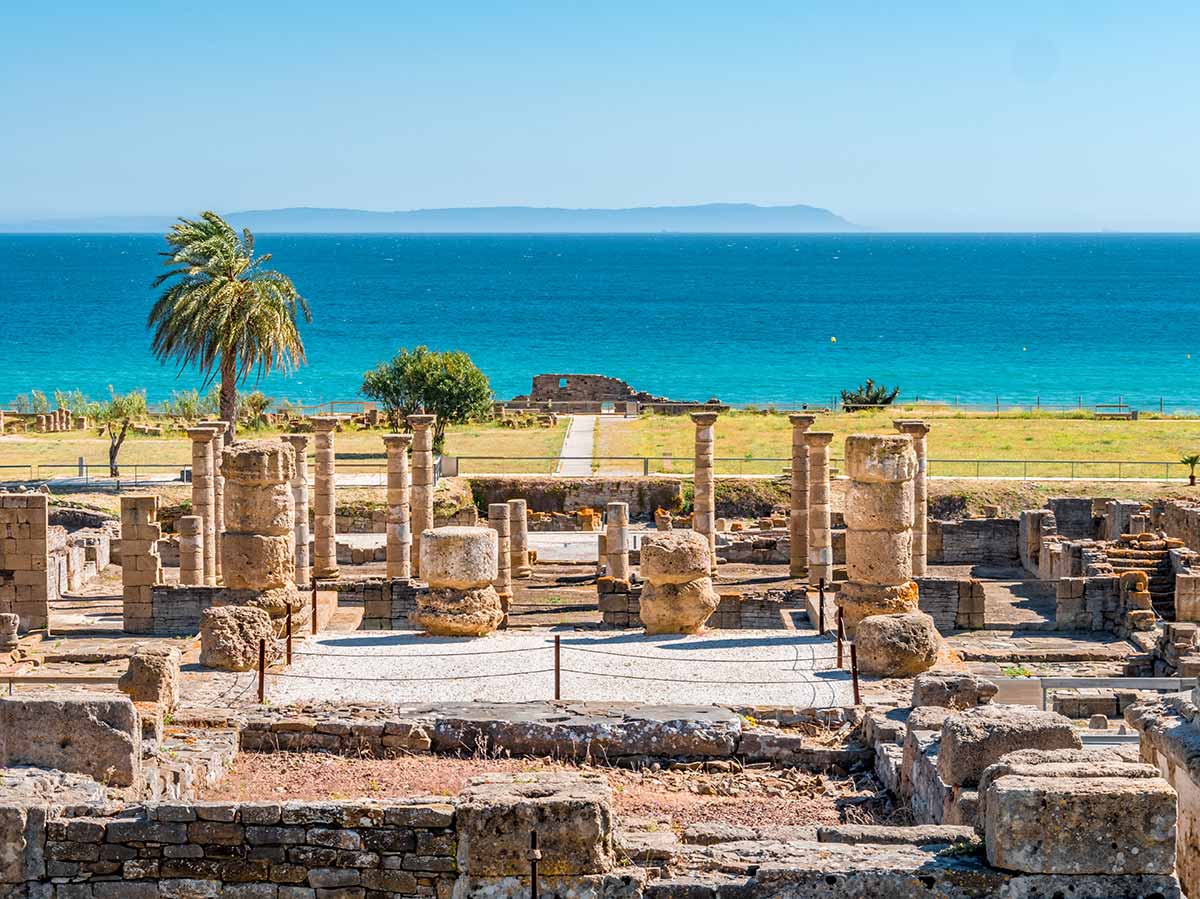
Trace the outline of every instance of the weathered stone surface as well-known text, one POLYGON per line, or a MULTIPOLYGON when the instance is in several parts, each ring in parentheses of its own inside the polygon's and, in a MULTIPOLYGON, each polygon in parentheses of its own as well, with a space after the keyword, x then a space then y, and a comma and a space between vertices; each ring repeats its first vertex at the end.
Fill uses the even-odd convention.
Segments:
POLYGON ((853 481, 872 483, 886 483, 910 481, 917 475, 917 458, 910 438, 902 435, 874 435, 852 434, 847 437, 845 443, 845 471, 853 481))
POLYGON ((644 579, 656 585, 675 584, 684 584, 709 575, 712 563, 710 548, 705 536, 694 531, 681 530, 656 533, 645 538, 641 547, 640 573, 644 579))
MULTIPOLYGON (((43 846, 45 815, 44 808, 6 802, 0 805, 0 884, 20 883, 26 880, 39 879, 45 875, 43 846)), ((5 889, 0 887, 0 895, 5 895, 5 889)))
MULTIPOLYGON (((452 636, 481 636, 495 631, 502 621, 504 614, 499 595, 491 584, 467 589, 443 588, 432 588, 417 595, 417 609, 409 615, 410 620, 430 634, 452 636)), ((432 541, 422 541, 422 548, 432 545, 432 541)), ((423 565, 421 571, 428 573, 430 568, 423 565)))
POLYGON ((648 583, 644 585, 640 600, 640 616, 647 634, 681 633, 695 634, 700 632, 719 604, 720 598, 714 589, 710 577, 704 576, 685 583, 648 583))
POLYGON ((136 710, 128 697, 109 694, 48 694, 27 697, 17 696, 0 698, 0 766, 26 765, 88 775, 101 782, 123 787, 139 785, 141 780, 141 727, 136 710))
POLYGON ((846 493, 844 503, 844 519, 847 527, 863 531, 898 530, 911 528, 915 517, 913 491, 907 482, 880 484, 867 484, 851 481, 846 493))
POLYGON ((530 774, 495 774, 474 778, 460 796, 456 817, 459 844, 458 863, 461 872, 475 877, 518 876, 530 870, 526 854, 532 829, 537 831, 543 858, 539 869, 548 876, 603 874, 615 866, 611 790, 603 776, 565 772, 530 774))
POLYGON ((225 483, 225 525, 227 531, 276 535, 286 535, 294 532, 295 500, 291 483, 249 484, 227 477, 225 483))
POLYGON ((1069 719, 1055 713, 1022 706, 986 705, 947 716, 942 725, 938 761, 938 771, 945 783, 956 786, 976 786, 987 767, 999 761, 1007 753, 1025 749, 1067 749, 1080 748, 1082 744, 1069 719))
POLYGON ((267 611, 256 607, 238 606, 226 606, 206 609, 202 614, 200 634, 201 638, 200 664, 206 667, 229 671, 246 671, 254 668, 258 665, 260 639, 267 642, 268 662, 273 658, 275 636, 270 617, 267 611))
POLYGON ((226 532, 222 537, 222 557, 225 585, 231 589, 263 590, 293 583, 294 573, 294 537, 290 530, 286 535, 271 535, 255 533, 240 533, 226 532))
POLYGON ((259 440, 241 440, 225 446, 222 456, 221 471, 225 479, 244 483, 264 485, 286 483, 295 475, 294 453, 290 446, 278 440, 263 439, 259 440))
POLYGON ((173 647, 141 647, 130 658, 127 670, 118 681, 118 688, 136 702, 156 702, 165 710, 173 709, 179 698, 179 681, 181 658, 179 650, 173 647))
POLYGON ((984 824, 988 861, 998 867, 1019 872, 1065 874, 1171 874, 1175 865, 1176 794, 1162 778, 1097 777, 1089 778, 1007 775, 991 781, 986 795, 984 824))
POLYGON ((912 575, 911 562, 912 540, 911 529, 892 531, 846 529, 846 555, 847 575, 852 583, 887 587, 909 582, 912 575))
MULTIPOLYGON (((539 895, 546 897, 563 897, 567 899, 643 899, 648 872, 642 867, 627 867, 597 875, 573 875, 565 877, 542 877, 539 871, 539 895)), ((475 877, 464 875, 455 881, 452 899, 527 899, 530 893, 527 871, 524 876, 511 876, 500 878, 475 877)))
POLYGON ((996 684, 980 676, 967 672, 948 672, 931 671, 920 675, 914 680, 912 698, 913 707, 934 706, 963 710, 990 703, 998 690, 996 684))
POLYGON ((883 845, 912 845, 919 846, 942 845, 957 843, 973 843, 977 838, 974 828, 960 825, 925 825, 905 826, 883 825, 841 824, 817 828, 817 842, 832 843, 883 845))
POLYGON ((19 642, 18 630, 20 623, 20 616, 14 613, 0 613, 0 652, 10 651, 16 648, 19 642))
POLYGON ((488 528, 462 527, 443 527, 425 531, 420 538, 420 574, 431 587, 464 590, 488 586, 496 579, 498 570, 498 541, 496 532, 488 528))
POLYGON ((891 677, 909 677, 927 670, 936 663, 941 641, 932 618, 923 612, 910 612, 897 615, 872 615, 859 622, 855 635, 859 668, 864 674, 891 677))
POLYGON ((908 613, 918 611, 919 597, 917 584, 911 580, 901 584, 884 587, 876 585, 866 585, 849 582, 843 584, 835 598, 836 605, 841 609, 844 625, 848 635, 853 636, 860 621, 872 615, 908 613))

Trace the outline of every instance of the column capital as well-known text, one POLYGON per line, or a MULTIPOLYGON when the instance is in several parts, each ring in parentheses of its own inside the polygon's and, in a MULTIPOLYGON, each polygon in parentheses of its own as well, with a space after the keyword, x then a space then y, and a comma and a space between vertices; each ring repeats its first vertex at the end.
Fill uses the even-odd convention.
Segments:
POLYGON ((219 433, 215 428, 205 426, 189 428, 186 431, 187 435, 195 442, 208 442, 214 439, 219 433))
POLYGON ((319 432, 330 432, 336 429, 340 419, 336 416, 316 416, 311 419, 315 430, 319 432))
POLYGON ((414 431, 424 430, 433 426, 436 420, 436 416, 431 414, 415 414, 407 416, 407 422, 414 431))
POLYGON ((791 413, 788 417, 793 428, 802 431, 807 431, 815 423, 816 415, 809 413, 791 413))
POLYGON ((412 434, 389 434, 382 437, 385 447, 390 451, 403 451, 408 449, 412 442, 412 434))
POLYGON ((691 412, 690 416, 692 420, 698 427, 711 426, 715 424, 720 413, 704 411, 706 412, 691 412))
POLYGON ((303 450, 307 448, 310 438, 308 434, 285 434, 280 437, 281 440, 291 445, 298 450, 303 450))
POLYGON ((213 428, 216 432, 218 436, 222 435, 229 430, 229 424, 226 420, 202 420, 197 423, 197 427, 204 427, 213 428))
POLYGON ((830 444, 835 436, 833 432, 806 431, 804 434, 805 443, 810 447, 815 447, 824 446, 830 444))
POLYGON ((931 431, 931 426, 925 421, 914 419, 898 419, 893 421, 893 425, 900 433, 912 435, 923 436, 927 435, 931 431))

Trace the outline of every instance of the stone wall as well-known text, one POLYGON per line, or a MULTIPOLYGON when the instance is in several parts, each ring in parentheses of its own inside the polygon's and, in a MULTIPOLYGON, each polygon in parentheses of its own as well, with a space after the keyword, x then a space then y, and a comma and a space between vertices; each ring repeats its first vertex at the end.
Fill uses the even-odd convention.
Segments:
MULTIPOLYGON (((797 629, 810 627, 805 585, 799 583, 793 587, 721 593, 719 587, 720 602, 707 622, 707 626, 720 629, 797 629)), ((641 628, 640 605, 641 585, 609 577, 602 577, 597 580, 601 617, 604 627, 619 629, 641 628)))
POLYGON ((979 564, 1003 567, 1017 567, 1021 561, 1019 549, 1020 525, 1016 518, 985 518, 957 521, 930 520, 928 524, 928 561, 932 564, 979 564))
POLYGON ((149 633, 153 631, 153 587, 162 582, 161 560, 158 554, 158 543, 162 537, 161 526, 158 521, 158 496, 122 496, 121 501, 121 552, 124 630, 133 633, 149 633))
POLYGON ((971 578, 920 577, 915 579, 918 586, 918 608, 933 618, 938 630, 944 634, 954 630, 967 629, 976 629, 984 627, 984 596, 982 583, 971 578))
POLYGON ((39 494, 0 494, 0 612, 18 614, 22 631, 47 627, 49 622, 49 602, 52 597, 52 586, 48 541, 48 496, 39 494))
MULTIPOLYGON (((1044 506, 1054 514, 1058 533, 1070 539, 1095 539, 1100 536, 1095 508, 1096 501, 1090 498, 1061 497, 1048 499, 1044 506)), ((1106 500, 1099 501, 1102 505, 1106 500)))
POLYGON ((1055 622, 1057 630, 1100 631, 1116 632, 1123 627, 1126 611, 1122 597, 1119 577, 1115 576, 1061 578, 1057 583, 1057 590, 1055 622))
POLYGON ((678 478, 660 477, 614 478, 565 478, 544 476, 514 477, 473 476, 468 479, 478 509, 516 498, 525 499, 530 512, 572 512, 582 509, 602 509, 611 501, 628 503, 630 518, 648 519, 652 517, 656 509, 680 510, 684 500, 684 481, 678 478))
POLYGON ((1157 525, 1170 537, 1182 540, 1186 547, 1200 551, 1200 503, 1181 500, 1167 500, 1154 510, 1154 516, 1157 520, 1157 525))

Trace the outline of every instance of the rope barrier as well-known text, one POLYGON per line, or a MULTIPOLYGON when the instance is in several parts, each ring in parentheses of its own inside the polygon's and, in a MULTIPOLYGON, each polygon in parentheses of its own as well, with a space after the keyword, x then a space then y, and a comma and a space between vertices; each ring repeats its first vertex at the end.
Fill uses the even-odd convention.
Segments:
POLYGON ((792 663, 800 661, 811 661, 828 660, 836 658, 832 655, 826 656, 812 656, 805 658, 741 659, 681 658, 675 658, 668 656, 654 656, 639 654, 620 653, 591 649, 584 649, 576 646, 564 645, 564 650, 589 654, 655 661, 751 664, 765 664, 792 663))
POLYGON ((802 681, 781 681, 777 680, 759 681, 696 680, 620 674, 608 672, 581 671, 566 668, 561 668, 562 673, 567 673, 595 677, 612 677, 622 679, 671 683, 705 685, 718 685, 731 687, 764 685, 769 686, 798 685, 812 686, 818 682, 806 680, 802 681))
POLYGON ((521 648, 485 651, 469 651, 453 653, 432 653, 416 652, 409 654, 351 653, 328 653, 296 652, 295 656, 348 659, 358 659, 397 658, 409 660, 421 660, 431 658, 451 658, 507 654, 544 651, 553 648, 552 644, 548 643, 542 646, 526 647, 521 648))
POLYGON ((268 676, 275 678, 367 683, 437 682, 444 681, 463 681, 503 677, 512 677, 555 672, 553 668, 544 669, 457 676, 402 678, 382 678, 346 677, 327 675, 310 675, 268 672, 268 676))

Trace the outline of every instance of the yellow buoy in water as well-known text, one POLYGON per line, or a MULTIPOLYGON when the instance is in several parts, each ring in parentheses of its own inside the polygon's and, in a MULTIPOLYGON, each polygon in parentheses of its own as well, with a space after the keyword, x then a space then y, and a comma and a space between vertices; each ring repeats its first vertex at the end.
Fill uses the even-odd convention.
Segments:
POLYGON ((837 338, 835 336, 831 336, 830 341, 831 343, 835 343, 837 342, 837 338))

